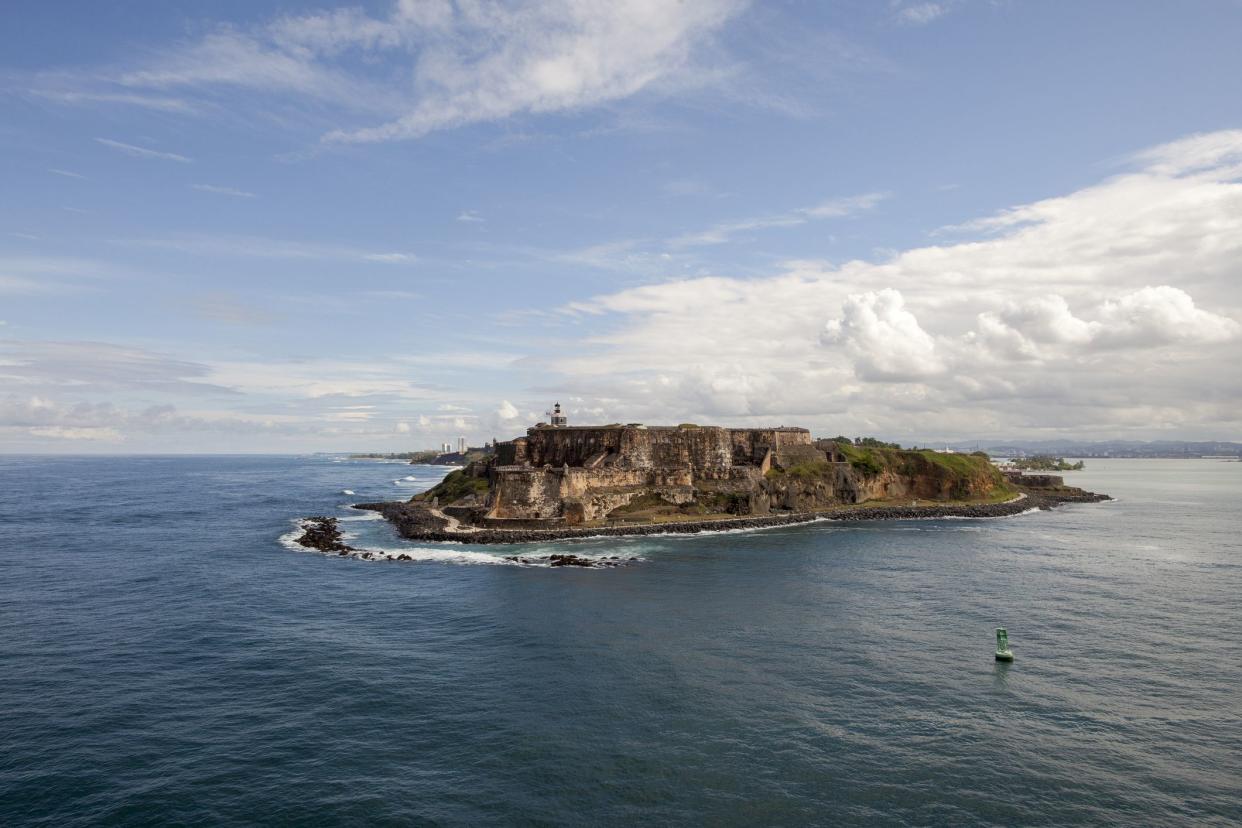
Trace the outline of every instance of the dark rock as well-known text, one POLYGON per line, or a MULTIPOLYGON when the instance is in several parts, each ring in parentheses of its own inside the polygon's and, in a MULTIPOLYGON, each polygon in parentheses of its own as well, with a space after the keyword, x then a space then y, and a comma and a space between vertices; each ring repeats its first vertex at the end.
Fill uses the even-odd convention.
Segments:
POLYGON ((323 516, 314 516, 306 519, 303 524, 303 534, 295 540, 300 545, 326 552, 336 552, 343 556, 356 550, 343 542, 337 519, 323 516))

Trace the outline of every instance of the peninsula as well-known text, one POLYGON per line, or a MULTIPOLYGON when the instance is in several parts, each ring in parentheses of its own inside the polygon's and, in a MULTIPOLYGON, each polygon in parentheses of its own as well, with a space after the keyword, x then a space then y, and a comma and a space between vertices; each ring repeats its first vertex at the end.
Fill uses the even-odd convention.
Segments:
POLYGON ((807 429, 798 427, 734 428, 695 425, 649 426, 636 423, 570 427, 557 407, 550 423, 539 423, 515 440, 495 443, 492 454, 448 474, 440 484, 406 501, 356 504, 356 508, 379 511, 408 539, 478 543, 511 543, 602 535, 692 532, 802 522, 822 518, 849 520, 955 516, 976 517, 1002 516, 1070 501, 1094 502, 1108 497, 1066 486, 1059 476, 1003 473, 983 454, 962 454, 861 445, 842 440, 814 440, 807 429))

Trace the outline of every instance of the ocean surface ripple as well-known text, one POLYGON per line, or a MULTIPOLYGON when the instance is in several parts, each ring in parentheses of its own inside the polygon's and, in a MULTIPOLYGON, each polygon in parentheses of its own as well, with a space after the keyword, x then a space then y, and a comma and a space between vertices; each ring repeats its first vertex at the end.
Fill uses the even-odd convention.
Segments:
POLYGON ((399 540, 387 524, 347 508, 351 501, 403 498, 434 483, 443 470, 334 457, 0 457, 0 825, 312 824, 1123 825, 1242 823, 1242 542, 1239 537, 1242 463, 1092 460, 1070 482, 1117 496, 1119 501, 1001 519, 802 525, 735 534, 601 539, 512 549, 416 544, 399 540), (308 514, 337 514, 353 545, 411 553, 413 563, 367 562, 300 550, 280 542, 308 514), (605 571, 481 565, 506 554, 545 555, 556 551, 641 558, 633 565, 605 571), (1003 666, 991 658, 994 626, 1007 626, 1017 661, 1003 666))

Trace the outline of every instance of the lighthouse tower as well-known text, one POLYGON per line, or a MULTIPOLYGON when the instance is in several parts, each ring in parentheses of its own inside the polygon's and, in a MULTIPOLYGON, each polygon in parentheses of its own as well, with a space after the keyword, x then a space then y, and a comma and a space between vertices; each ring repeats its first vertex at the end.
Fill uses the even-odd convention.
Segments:
POLYGON ((554 427, 565 427, 568 423, 567 417, 562 412, 561 404, 557 402, 550 413, 550 425, 554 427))

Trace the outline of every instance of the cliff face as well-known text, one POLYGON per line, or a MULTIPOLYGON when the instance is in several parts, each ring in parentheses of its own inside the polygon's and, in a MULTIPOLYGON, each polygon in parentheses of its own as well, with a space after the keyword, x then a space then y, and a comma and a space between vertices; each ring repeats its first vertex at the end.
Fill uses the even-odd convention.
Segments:
POLYGON ((850 463, 858 471, 860 501, 891 499, 966 500, 988 497, 995 492, 1007 492, 1010 488, 1003 475, 983 456, 950 454, 928 451, 907 451, 888 449, 869 449, 864 453, 850 447, 845 450, 850 463))
POLYGON ((1013 491, 985 457, 880 449, 862 449, 849 444, 813 443, 805 428, 737 429, 691 426, 669 427, 607 426, 590 428, 540 427, 528 430, 527 436, 499 446, 494 459, 451 474, 443 483, 416 499, 451 507, 452 516, 481 526, 523 528, 663 521, 685 516, 730 515, 761 515, 802 512, 874 500, 980 500, 1013 491))

